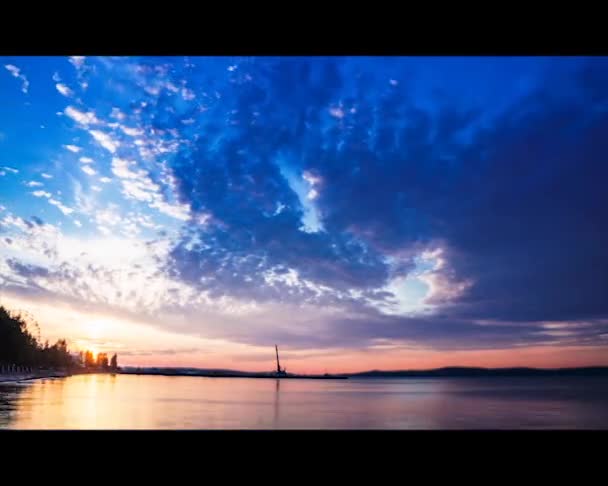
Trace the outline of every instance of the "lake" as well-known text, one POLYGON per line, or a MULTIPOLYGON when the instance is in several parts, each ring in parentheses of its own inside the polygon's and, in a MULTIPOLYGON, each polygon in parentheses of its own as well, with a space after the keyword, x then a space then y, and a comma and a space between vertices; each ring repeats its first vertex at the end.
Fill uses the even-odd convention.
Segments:
POLYGON ((603 377, 442 378, 364 378, 344 380, 291 380, 152 376, 93 374, 18 383, 0 383, 0 428, 25 429, 608 429, 608 379, 603 377))

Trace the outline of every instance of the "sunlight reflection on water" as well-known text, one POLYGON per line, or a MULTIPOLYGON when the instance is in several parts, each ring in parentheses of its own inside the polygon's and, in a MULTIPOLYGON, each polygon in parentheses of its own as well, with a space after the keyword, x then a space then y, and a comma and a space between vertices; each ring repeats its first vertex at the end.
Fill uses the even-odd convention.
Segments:
POLYGON ((608 380, 604 378, 472 378, 311 380, 290 380, 110 375, 81 375, 62 379, 48 379, 16 384, 0 383, 0 427, 23 429, 357 429, 439 429, 608 428, 608 380))

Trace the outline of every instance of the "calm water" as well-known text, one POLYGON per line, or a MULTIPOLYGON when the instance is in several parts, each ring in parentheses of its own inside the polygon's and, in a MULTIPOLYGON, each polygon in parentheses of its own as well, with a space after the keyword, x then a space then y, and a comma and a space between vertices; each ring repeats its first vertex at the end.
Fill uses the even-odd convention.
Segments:
POLYGON ((61 379, 48 379, 16 384, 0 384, 0 428, 32 429, 364 429, 465 429, 608 428, 608 380, 604 378, 471 378, 315 380, 289 380, 109 375, 82 375, 61 379))

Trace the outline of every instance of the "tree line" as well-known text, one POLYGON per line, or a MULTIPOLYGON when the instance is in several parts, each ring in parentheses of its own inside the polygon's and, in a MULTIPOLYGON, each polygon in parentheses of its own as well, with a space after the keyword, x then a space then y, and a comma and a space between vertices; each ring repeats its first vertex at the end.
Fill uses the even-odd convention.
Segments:
POLYGON ((65 339, 60 339, 54 344, 50 345, 47 341, 42 343, 39 336, 39 326, 33 319, 26 314, 17 312, 12 312, 0 305, 0 366, 16 366, 38 368, 105 370, 118 370, 117 354, 114 354, 109 361, 107 353, 100 353, 95 357, 91 351, 84 351, 75 356, 70 353, 65 339), (37 332, 38 336, 34 336, 31 331, 33 327, 37 332))

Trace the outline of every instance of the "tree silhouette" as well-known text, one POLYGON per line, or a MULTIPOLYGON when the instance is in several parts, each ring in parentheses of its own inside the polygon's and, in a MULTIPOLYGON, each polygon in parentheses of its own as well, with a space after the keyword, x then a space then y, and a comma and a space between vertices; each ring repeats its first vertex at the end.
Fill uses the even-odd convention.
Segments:
POLYGON ((84 362, 84 366, 87 368, 93 368, 95 365, 93 354, 91 351, 87 350, 85 353, 84 362))
POLYGON ((117 356, 118 355, 114 354, 111 359, 110 366, 110 367, 112 370, 116 370, 118 367, 117 360, 117 356))
POLYGON ((99 353, 97 357, 97 366, 100 368, 104 370, 108 369, 108 358, 106 353, 99 353))
POLYGON ((50 347, 48 340, 43 346, 38 338, 34 337, 29 328, 39 329, 38 325, 28 314, 11 312, 4 307, 0 305, 0 364, 8 366, 14 365, 32 367, 72 368, 74 364, 72 357, 68 351, 67 341, 63 338, 50 347))

